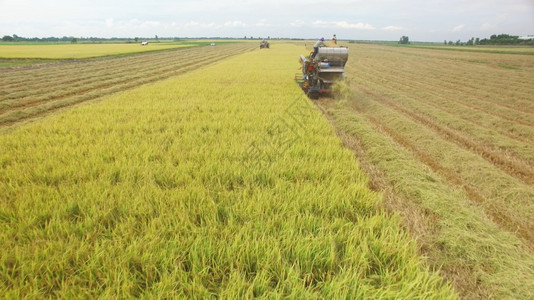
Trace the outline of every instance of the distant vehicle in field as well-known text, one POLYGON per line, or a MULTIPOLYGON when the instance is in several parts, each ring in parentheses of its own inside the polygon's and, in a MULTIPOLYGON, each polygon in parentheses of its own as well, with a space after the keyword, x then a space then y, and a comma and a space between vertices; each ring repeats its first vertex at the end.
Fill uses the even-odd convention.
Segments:
POLYGON ((145 41, 140 44, 143 46, 148 45, 148 41, 145 41))
POLYGON ((213 46, 215 46, 215 43, 212 42, 210 45, 213 46))
POLYGON ((264 39, 260 44, 260 49, 264 48, 268 48, 270 47, 269 42, 264 39))
POLYGON ((348 58, 348 47, 319 47, 315 57, 311 54, 307 57, 301 54, 300 59, 302 74, 295 74, 295 80, 311 99, 316 99, 323 94, 330 94, 332 85, 336 81, 345 78, 344 68, 348 58))

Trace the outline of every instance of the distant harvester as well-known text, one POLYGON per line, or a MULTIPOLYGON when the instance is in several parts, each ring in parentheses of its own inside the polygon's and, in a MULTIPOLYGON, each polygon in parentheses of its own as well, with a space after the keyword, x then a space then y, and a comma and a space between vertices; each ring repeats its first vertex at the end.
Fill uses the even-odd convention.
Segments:
POLYGON ((317 99, 322 94, 329 94, 333 85, 336 81, 341 80, 346 77, 344 68, 348 59, 348 47, 318 47, 318 50, 314 58, 312 53, 307 57, 301 54, 300 59, 302 74, 295 74, 295 80, 311 99, 317 99))
POLYGON ((143 46, 148 45, 148 43, 149 42, 145 41, 140 44, 143 46))

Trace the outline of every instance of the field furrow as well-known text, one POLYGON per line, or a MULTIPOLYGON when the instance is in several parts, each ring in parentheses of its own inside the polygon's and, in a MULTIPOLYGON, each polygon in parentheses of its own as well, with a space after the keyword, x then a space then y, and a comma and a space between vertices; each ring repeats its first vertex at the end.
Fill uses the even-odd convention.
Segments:
MULTIPOLYGON (((141 54, 131 57, 103 58, 94 59, 86 61, 71 62, 66 64, 48 66, 37 70, 22 70, 18 73, 10 72, 8 78, 1 78, 5 80, 3 85, 5 89, 23 92, 30 92, 35 88, 47 87, 52 84, 61 85, 68 84, 86 78, 97 77, 103 75, 110 75, 128 72, 136 72, 141 71, 147 68, 158 68, 162 66, 169 66, 186 63, 188 60, 198 58, 198 50, 190 49, 180 49, 176 50, 169 50, 168 53, 157 53, 141 54), (28 77, 33 77, 29 84, 35 84, 31 89, 27 89, 28 77), (9 79, 20 77, 15 85, 11 85, 9 79)), ((220 55, 220 52, 210 48, 206 48, 202 53, 207 56, 220 55)))
MULTIPOLYGON (((394 101, 392 101, 385 97, 374 98, 384 105, 406 116, 416 122, 428 128, 434 132, 444 140, 452 141, 460 147, 477 155, 485 159, 511 176, 515 177, 527 184, 534 184, 534 169, 531 165, 534 158, 530 156, 531 161, 527 161, 517 158, 514 153, 504 152, 494 148, 494 146, 482 143, 475 140, 469 135, 465 135, 449 128, 434 118, 422 115, 414 111, 413 108, 402 106, 394 101)), ((376 96, 376 94, 362 88, 368 95, 376 96)), ((524 147, 528 147, 528 145, 520 145, 524 147)), ((530 155, 533 153, 526 153, 530 155)))
MULTIPOLYGON (((511 169, 523 169, 522 165, 526 164, 525 168, 533 169, 534 163, 534 154, 528 149, 534 145, 534 127, 513 123, 505 124, 494 119, 489 115, 481 114, 477 116, 476 121, 472 119, 473 112, 458 109, 457 105, 437 96, 430 96, 424 92, 408 89, 404 86, 389 83, 380 85, 376 83, 371 76, 365 76, 357 79, 360 86, 372 86, 374 91, 379 92, 388 97, 381 97, 384 101, 388 101, 389 105, 394 105, 399 109, 431 125, 440 133, 449 135, 473 151, 477 151, 498 164, 505 166, 504 161, 509 160, 511 169), (517 134, 518 129, 522 129, 521 135, 517 134)), ((521 171, 520 176, 531 177, 532 171, 521 171)))
POLYGON ((75 95, 79 95, 96 90, 109 88, 109 87, 142 80, 144 78, 151 78, 161 74, 172 74, 194 66, 199 66, 206 62, 214 60, 215 57, 223 58, 227 56, 215 55, 214 56, 200 57, 175 65, 168 66, 170 64, 153 65, 149 68, 135 69, 127 69, 112 73, 102 74, 98 74, 91 76, 86 79, 75 80, 68 82, 50 83, 47 89, 39 92, 40 96, 36 97, 31 95, 26 95, 11 101, 0 102, 0 119, 3 112, 22 107, 26 108, 31 107, 43 102, 60 100, 75 95))
POLYGON ((515 213, 503 209, 494 203, 486 203, 486 200, 477 187, 473 185, 455 171, 444 166, 431 154, 425 149, 420 149, 418 145, 398 132, 398 131, 386 124, 373 114, 367 114, 355 107, 355 113, 364 114, 371 124, 393 140, 406 150, 410 152, 422 163, 438 174, 442 176, 453 185, 463 188, 471 201, 483 208, 485 213, 499 226, 512 233, 516 234, 534 247, 534 236, 531 228, 525 226, 520 222, 513 222, 516 221, 509 216, 515 213))
MULTIPOLYGON (((450 64, 444 64, 442 58, 416 59, 411 56, 403 56, 397 53, 384 60, 378 60, 369 65, 369 60, 364 59, 366 53, 361 53, 356 68, 363 68, 366 72, 378 74, 391 74, 390 79, 399 80, 407 78, 403 83, 423 83, 436 86, 433 90, 454 96, 466 96, 477 101, 533 114, 534 110, 534 104, 531 100, 532 86, 529 81, 534 75, 534 65, 530 64, 524 71, 502 69, 484 65, 477 66, 465 59, 450 60, 450 64)), ((372 53, 378 56, 379 53, 372 53)))
MULTIPOLYGON (((142 70, 146 68, 160 67, 164 65, 168 66, 180 64, 188 61, 188 60, 197 58, 196 52, 189 49, 170 50, 166 55, 161 53, 148 55, 144 54, 139 57, 133 57, 101 58, 80 62, 71 62, 60 65, 53 65, 36 70, 22 70, 18 73, 10 72, 9 78, 19 78, 16 84, 10 85, 10 81, 6 79, 4 86, 9 91, 18 91, 27 84, 28 74, 32 74, 31 84, 35 84, 35 88, 45 87, 54 84, 60 85, 70 83, 84 78, 97 77, 100 75, 110 75, 127 71, 133 72, 142 70), (84 72, 84 68, 92 71, 90 73, 84 72)), ((209 49, 202 52, 207 56, 221 53, 209 49)), ((24 92, 29 92, 26 88, 24 92)))
MULTIPOLYGON (((496 94, 488 95, 489 94, 479 95, 485 92, 479 88, 465 88, 464 82, 469 81, 468 77, 463 81, 446 84, 443 81, 450 77, 455 77, 456 74, 449 76, 434 69, 434 71, 441 75, 434 80, 431 80, 432 77, 421 76, 421 73, 412 74, 394 71, 389 70, 385 67, 381 69, 367 63, 361 63, 362 70, 372 76, 384 76, 380 74, 391 74, 386 85, 390 82, 396 83, 404 86, 411 87, 417 91, 423 91, 428 93, 435 97, 445 97, 456 103, 471 109, 477 110, 487 114, 497 116, 503 120, 510 121, 529 126, 534 125, 534 108, 530 109, 533 104, 530 96, 524 95, 524 101, 520 101, 515 97, 506 96, 499 94, 499 100, 494 99, 496 94), (513 105, 507 103, 516 100, 513 105)), ((530 94, 533 88, 529 86, 524 88, 526 94, 530 94)), ((485 81, 482 86, 491 85, 492 81, 485 81)), ((395 69, 395 65, 390 65, 389 69, 395 69)), ((450 72, 449 70, 445 71, 442 72, 450 72)))
MULTIPOLYGON (((416 153, 426 153, 426 158, 421 162, 429 161, 429 156, 435 159, 429 166, 439 166, 435 171, 443 171, 444 177, 453 179, 452 184, 463 183, 469 195, 474 196, 472 200, 481 203, 490 216, 498 216, 495 220, 508 231, 516 233, 525 238, 528 243, 534 246, 534 221, 530 217, 530 211, 534 210, 534 204, 524 200, 534 197, 534 192, 528 190, 529 182, 523 183, 502 174, 493 167, 502 167, 491 160, 461 144, 456 143, 453 136, 445 134, 441 135, 441 139, 437 139, 433 128, 429 124, 413 118, 397 110, 398 107, 388 105, 381 96, 361 90, 374 101, 355 104, 358 108, 358 113, 364 113, 369 118, 376 121, 381 120, 380 127, 387 128, 386 132, 394 133, 395 140, 402 140, 404 145, 410 145, 408 149, 417 149, 416 153), (476 167, 476 171, 464 169, 466 161, 476 167)), ((512 167, 504 168, 500 168, 508 171, 512 167)))

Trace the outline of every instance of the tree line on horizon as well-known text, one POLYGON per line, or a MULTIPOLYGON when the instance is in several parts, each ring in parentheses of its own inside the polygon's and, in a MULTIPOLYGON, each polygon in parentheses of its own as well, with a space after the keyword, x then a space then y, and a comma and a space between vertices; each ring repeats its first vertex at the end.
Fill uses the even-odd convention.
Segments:
MULTIPOLYGON (((121 41, 137 42, 140 40, 158 40, 158 36, 151 38, 142 38, 138 37, 132 38, 118 38, 114 37, 110 38, 88 37, 83 37, 77 38, 72 36, 54 37, 48 37, 40 38, 36 37, 30 38, 23 37, 13 34, 12 36, 8 35, 4 35, 1 40, 4 42, 66 42, 77 43, 78 41, 85 42, 121 41)), ((506 34, 494 34, 487 38, 482 39, 473 37, 465 42, 458 40, 456 42, 444 40, 444 45, 455 45, 460 46, 464 45, 468 46, 477 45, 534 45, 534 36, 529 36, 531 39, 523 39, 517 36, 506 34)), ((410 44, 409 36, 402 36, 398 43, 401 44, 410 44)), ((213 37, 209 39, 215 39, 218 37, 213 37)), ((252 35, 249 39, 253 39, 252 35)))
MULTIPOLYGON (((461 40, 457 40, 456 42, 444 40, 445 45, 467 46, 480 45, 534 45, 534 36, 530 36, 526 39, 521 37, 507 34, 498 34, 500 35, 492 34, 489 39, 487 38, 482 39, 473 37, 466 42, 462 42, 461 40)), ((410 44, 409 37, 407 36, 402 36, 398 43, 401 44, 410 44)))
MULTIPOLYGON (((93 42, 117 41, 131 43, 150 40, 152 41, 165 40, 172 40, 177 41, 185 39, 238 39, 240 38, 224 37, 159 37, 156 35, 153 37, 146 37, 122 38, 114 37, 110 38, 90 37, 81 37, 79 38, 71 36, 55 37, 48 37, 40 38, 36 37, 30 38, 22 37, 14 34, 12 35, 4 35, 1 40, 3 42, 67 42, 76 43, 79 41, 84 43, 93 42)), ((304 40, 304 38, 293 38, 275 37, 275 38, 268 36, 267 39, 273 39, 304 40)), ((243 39, 258 40, 264 39, 262 37, 244 36, 243 39)))
POLYGON ((507 34, 498 34, 500 35, 492 34, 489 39, 487 38, 482 39, 473 37, 466 42, 461 42, 461 40, 457 40, 456 42, 444 40, 444 45, 459 45, 457 46, 464 45, 468 46, 479 45, 534 45, 534 36, 530 36, 529 35, 530 39, 522 39, 521 37, 507 34))
MULTIPOLYGON (((101 38, 97 37, 77 38, 72 36, 54 37, 48 37, 40 38, 36 37, 30 38, 23 37, 13 34, 12 36, 8 35, 4 35, 2 38, 2 42, 70 42, 75 43, 80 40, 81 41, 91 42, 112 41, 134 40, 136 41, 139 39, 151 39, 149 38, 140 38, 136 37, 135 39, 115 38, 101 38)), ((157 35, 156 38, 157 40, 157 35)), ((153 39, 155 38, 150 38, 153 39)))

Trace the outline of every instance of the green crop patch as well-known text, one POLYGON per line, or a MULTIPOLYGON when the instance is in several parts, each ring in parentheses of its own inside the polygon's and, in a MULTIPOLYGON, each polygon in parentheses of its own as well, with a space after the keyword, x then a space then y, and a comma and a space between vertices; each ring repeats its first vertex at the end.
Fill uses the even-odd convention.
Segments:
POLYGON ((520 68, 515 66, 505 65, 499 64, 499 67, 506 69, 513 70, 519 70, 520 68))

